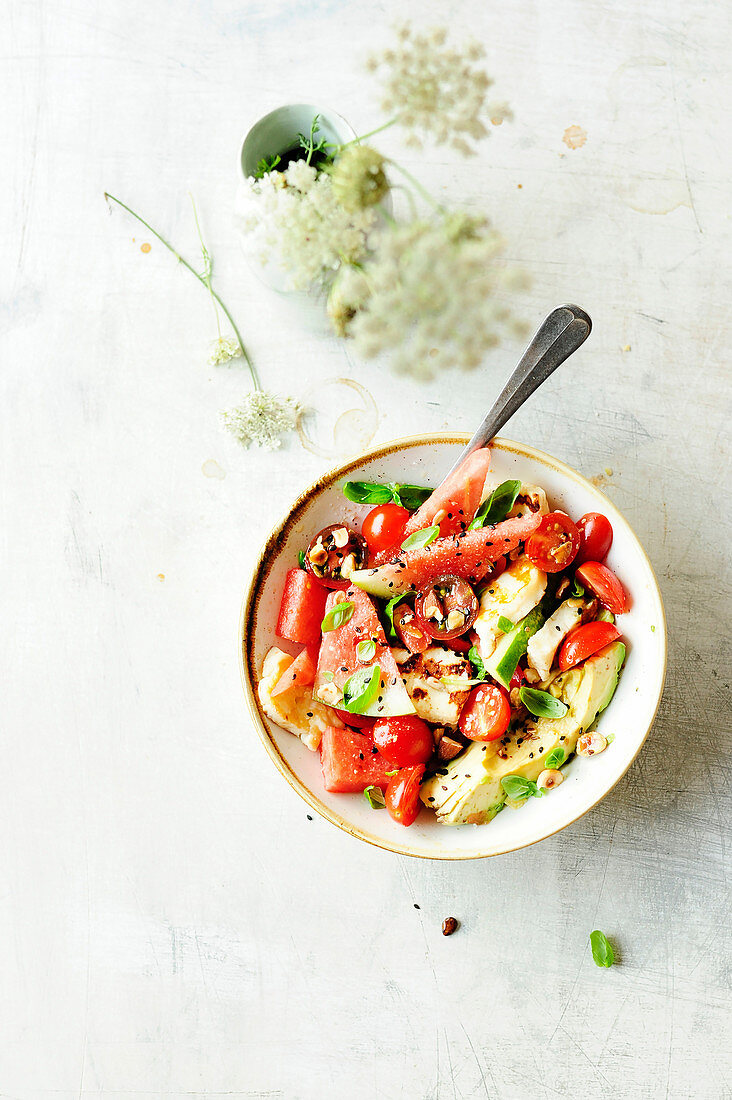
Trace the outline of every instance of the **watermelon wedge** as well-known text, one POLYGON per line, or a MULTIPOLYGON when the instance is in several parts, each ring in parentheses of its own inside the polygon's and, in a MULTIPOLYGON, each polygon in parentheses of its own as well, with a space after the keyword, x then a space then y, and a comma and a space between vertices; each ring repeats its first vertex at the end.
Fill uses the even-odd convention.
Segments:
POLYGON ((359 588, 351 586, 345 591, 334 591, 329 594, 326 604, 326 614, 342 600, 353 604, 353 617, 334 630, 323 633, 315 679, 314 694, 321 702, 334 707, 342 707, 344 683, 358 670, 371 669, 378 664, 380 671, 379 690, 372 702, 362 713, 374 717, 414 714, 415 710, 402 680, 401 674, 388 644, 374 604, 370 597, 359 588), (372 639, 376 647, 374 655, 365 661, 357 655, 357 646, 372 639))
POLYGON ((391 779, 386 772, 395 770, 376 750, 373 739, 369 734, 346 728, 327 727, 323 734, 320 747, 322 769, 325 789, 330 792, 357 793, 372 785, 385 789, 391 779))
POLYGON ((306 687, 311 686, 314 682, 316 673, 319 647, 317 643, 304 647, 291 664, 286 669, 270 693, 271 697, 275 697, 295 686, 306 687))
POLYGON ((452 538, 440 538, 422 548, 399 553, 391 562, 374 568, 356 571, 351 576, 351 582, 377 598, 389 599, 411 589, 418 589, 437 576, 449 574, 477 582, 489 572, 491 566, 498 558, 514 549, 537 528, 542 518, 539 513, 526 512, 522 515, 505 520, 493 527, 464 532, 452 538))

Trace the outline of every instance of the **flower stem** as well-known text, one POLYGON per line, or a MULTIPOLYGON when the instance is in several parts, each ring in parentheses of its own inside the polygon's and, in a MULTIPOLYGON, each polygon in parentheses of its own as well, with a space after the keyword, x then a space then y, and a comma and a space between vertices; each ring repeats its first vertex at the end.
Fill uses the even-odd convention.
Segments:
POLYGON ((419 182, 416 178, 401 165, 390 159, 386 159, 387 164, 395 169, 404 176, 415 190, 431 205, 438 211, 444 211, 443 205, 436 200, 419 182))
POLYGON ((258 391, 262 388, 254 365, 247 352, 238 329, 232 317, 224 303, 208 281, 195 270, 190 263, 175 250, 166 239, 137 213, 116 197, 105 192, 105 199, 113 201, 125 210, 153 234, 199 282, 207 288, 229 322, 237 339, 244 359, 249 370, 254 388, 258 391))
POLYGON ((398 122, 398 117, 396 117, 363 135, 360 135, 348 142, 337 146, 336 147, 339 152, 354 144, 365 140, 389 128, 398 122))

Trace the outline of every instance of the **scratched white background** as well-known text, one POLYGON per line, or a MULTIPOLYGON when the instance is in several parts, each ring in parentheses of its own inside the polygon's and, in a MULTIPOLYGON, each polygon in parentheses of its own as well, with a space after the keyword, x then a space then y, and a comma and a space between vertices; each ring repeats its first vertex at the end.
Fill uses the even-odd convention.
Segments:
POLYGON ((0 723, 0 1097, 25 1099, 84 1097, 489 1098, 724 1097, 730 1094, 729 694, 728 454, 730 310, 730 6, 707 0, 611 4, 590 0, 365 4, 332 0, 66 0, 16 0, 2 7, 2 148, 0 370, 0 723), (276 456, 244 451, 218 428, 217 411, 247 389, 243 372, 205 366, 207 341, 216 333, 204 291, 156 244, 144 255, 145 235, 119 210, 109 217, 101 193, 115 192, 196 255, 188 192, 195 194, 219 281, 265 378, 296 395, 328 378, 354 374, 378 403, 377 442, 418 429, 472 429, 519 353, 507 345, 462 387, 453 378, 419 388, 374 365, 350 364, 341 346, 246 270, 232 225, 237 143, 252 120, 278 104, 305 99, 335 107, 362 131, 379 121, 377 88, 358 66, 365 47, 382 42, 395 14, 451 24, 486 41, 498 89, 516 111, 469 164, 431 151, 405 158, 395 130, 381 142, 439 195, 488 210, 535 281, 519 308, 532 325, 564 299, 581 303, 596 322, 591 340, 514 420, 510 432, 598 476, 644 540, 660 578, 670 622, 670 663, 665 702, 641 759, 602 805, 563 834, 513 856, 456 866, 419 862, 373 850, 315 819, 274 770, 249 727, 239 683, 235 635, 241 595, 261 540, 298 490, 330 463, 296 445, 276 456), (593 966, 587 936, 597 926, 615 939, 621 964, 607 972, 593 966), (585 145, 570 150, 561 138, 572 124, 587 132, 585 145), (463 924, 448 940, 439 925, 451 913, 463 924))

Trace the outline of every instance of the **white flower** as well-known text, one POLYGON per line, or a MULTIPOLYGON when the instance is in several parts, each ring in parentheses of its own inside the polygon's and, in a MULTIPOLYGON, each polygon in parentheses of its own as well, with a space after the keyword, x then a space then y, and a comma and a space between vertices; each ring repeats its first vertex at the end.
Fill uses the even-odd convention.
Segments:
POLYGON ((260 180, 251 179, 240 200, 239 210, 243 217, 243 226, 252 250, 264 264, 275 262, 289 275, 289 289, 307 289, 314 285, 328 285, 342 263, 355 263, 365 255, 368 235, 376 221, 376 214, 370 209, 349 211, 336 199, 330 175, 317 171, 303 160, 291 162, 284 172, 270 172, 260 180))
POLYGON ((297 423, 300 410, 297 402, 291 397, 284 397, 265 391, 255 390, 247 394, 240 406, 226 410, 221 415, 223 424, 245 446, 252 444, 270 450, 278 449, 281 445, 281 435, 294 429, 297 423))
POLYGON ((238 340, 232 336, 220 337, 212 343, 208 360, 208 363, 213 366, 224 364, 235 358, 242 356, 243 352, 238 340))
POLYGON ((489 104, 487 96, 492 81, 478 64, 486 54, 482 46, 476 42, 468 44, 460 50, 446 47, 446 29, 440 29, 424 34, 414 33, 408 24, 398 30, 398 42, 396 46, 370 58, 368 66, 371 71, 385 70, 385 87, 381 106, 388 115, 396 115, 400 124, 410 131, 406 143, 413 147, 420 147, 422 135, 428 135, 438 144, 449 143, 460 152, 468 156, 476 151, 468 140, 477 141, 488 134, 487 122, 498 124, 510 116, 506 104, 489 104))
POLYGON ((343 288, 338 304, 342 314, 351 304, 355 313, 347 328, 361 354, 369 358, 390 350, 395 371, 430 379, 438 370, 455 366, 468 370, 479 366, 487 349, 496 345, 506 329, 512 332, 520 330, 506 305, 497 297, 497 292, 510 285, 514 290, 518 282, 516 270, 506 271, 499 263, 503 242, 484 218, 455 213, 442 215, 436 222, 420 221, 384 229, 378 237, 373 257, 363 264, 363 285, 368 286, 368 295, 352 302, 343 299, 348 288, 343 288))
POLYGON ((389 185, 384 172, 384 159, 378 151, 366 145, 355 145, 344 150, 337 158, 332 172, 333 188, 337 199, 349 210, 358 210, 364 207, 378 204, 389 191, 389 185))

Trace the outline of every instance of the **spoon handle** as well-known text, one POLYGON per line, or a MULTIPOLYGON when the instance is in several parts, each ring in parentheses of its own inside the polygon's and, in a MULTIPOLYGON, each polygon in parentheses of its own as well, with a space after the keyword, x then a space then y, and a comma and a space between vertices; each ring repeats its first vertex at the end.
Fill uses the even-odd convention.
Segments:
POLYGON ((585 311, 573 304, 555 308, 546 318, 535 334, 520 361, 491 409, 454 466, 450 471, 451 475, 471 452, 487 445, 528 398, 586 339, 592 328, 591 319, 585 311))

